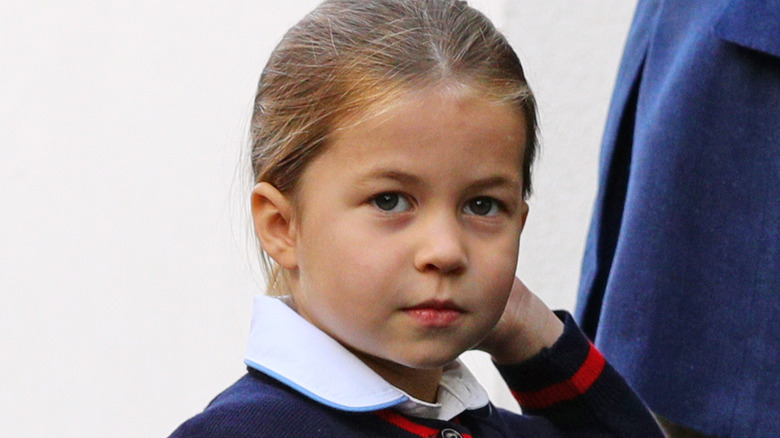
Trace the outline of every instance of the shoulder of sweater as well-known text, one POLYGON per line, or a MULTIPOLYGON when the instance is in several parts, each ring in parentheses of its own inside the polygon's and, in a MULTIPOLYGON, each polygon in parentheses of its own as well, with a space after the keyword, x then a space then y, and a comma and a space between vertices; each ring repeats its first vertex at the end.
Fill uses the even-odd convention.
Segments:
POLYGON ((247 374, 216 397, 203 411, 180 426, 170 438, 189 437, 238 437, 280 437, 291 431, 289 423, 296 423, 294 428, 299 434, 310 427, 322 427, 320 423, 328 416, 316 405, 281 386, 276 384, 269 378, 261 375, 247 374))

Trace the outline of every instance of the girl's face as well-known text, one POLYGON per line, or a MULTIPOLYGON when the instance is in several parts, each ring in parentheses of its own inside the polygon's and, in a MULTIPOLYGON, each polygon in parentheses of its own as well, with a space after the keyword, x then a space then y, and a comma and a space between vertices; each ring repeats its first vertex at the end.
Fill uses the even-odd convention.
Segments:
POLYGON ((446 90, 440 87, 406 94, 394 104, 337 130, 326 151, 309 164, 300 182, 297 202, 301 212, 294 232, 296 266, 291 274, 293 303, 301 315, 353 351, 381 375, 404 390, 405 381, 425 375, 435 377, 442 367, 485 337, 502 315, 514 277, 520 236, 528 209, 522 198, 522 153, 525 137, 523 117, 511 106, 489 100, 470 89, 446 90))

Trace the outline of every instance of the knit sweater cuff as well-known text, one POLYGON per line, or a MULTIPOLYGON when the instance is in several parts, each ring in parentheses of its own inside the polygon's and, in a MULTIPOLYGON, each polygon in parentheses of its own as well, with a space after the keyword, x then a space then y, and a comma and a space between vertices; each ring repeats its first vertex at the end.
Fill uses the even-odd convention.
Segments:
MULTIPOLYGON (((627 398, 636 398, 622 378, 606 362, 603 356, 588 340, 567 312, 559 311, 555 313, 564 323, 564 332, 554 345, 544 349, 535 356, 519 364, 507 365, 496 365, 525 414, 541 414, 556 423, 570 427, 593 421, 600 413, 614 412, 615 406, 627 398)), ((632 400, 634 406, 639 400, 632 400)), ((639 402, 640 410, 643 405, 639 402)))

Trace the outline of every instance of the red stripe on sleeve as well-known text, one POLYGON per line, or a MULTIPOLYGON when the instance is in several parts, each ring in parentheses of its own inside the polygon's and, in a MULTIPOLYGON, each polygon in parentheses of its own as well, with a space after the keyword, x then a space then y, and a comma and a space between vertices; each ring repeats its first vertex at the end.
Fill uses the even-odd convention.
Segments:
POLYGON ((591 344, 587 358, 583 364, 579 369, 570 379, 537 391, 518 392, 512 391, 515 398, 522 407, 530 409, 541 409, 549 407, 560 402, 571 400, 585 393, 593 384, 603 372, 606 362, 601 353, 591 344))

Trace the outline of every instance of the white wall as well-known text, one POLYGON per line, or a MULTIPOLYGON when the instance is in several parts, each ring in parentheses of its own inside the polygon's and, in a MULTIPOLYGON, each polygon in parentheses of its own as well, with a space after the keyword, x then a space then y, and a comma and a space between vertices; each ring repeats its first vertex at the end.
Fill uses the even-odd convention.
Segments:
MULTIPOLYGON (((256 81, 270 51, 283 32, 314 5, 315 1, 111 0, 4 0, 0 6, 0 202, 0 431, 7 437, 119 437, 164 436, 243 373, 242 359, 252 295, 261 291, 245 217, 244 180, 236 175, 237 161, 246 140, 247 122, 256 81)), ((485 0, 475 2, 505 30, 520 54, 540 103, 544 148, 536 175, 536 193, 521 250, 519 274, 552 306, 572 309, 583 244, 596 182, 598 144, 620 52, 635 3, 618 0, 573 1, 557 0, 485 0)))

